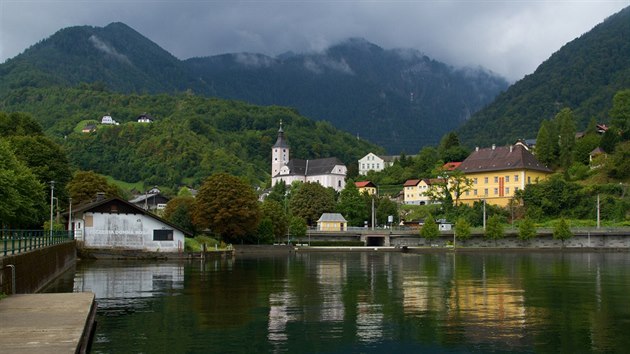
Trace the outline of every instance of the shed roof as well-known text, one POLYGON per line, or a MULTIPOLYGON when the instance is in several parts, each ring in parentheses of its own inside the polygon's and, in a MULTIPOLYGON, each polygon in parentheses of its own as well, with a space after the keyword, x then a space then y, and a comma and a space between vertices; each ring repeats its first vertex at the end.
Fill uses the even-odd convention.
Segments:
POLYGON ((347 220, 339 213, 323 213, 317 222, 347 222, 347 220))

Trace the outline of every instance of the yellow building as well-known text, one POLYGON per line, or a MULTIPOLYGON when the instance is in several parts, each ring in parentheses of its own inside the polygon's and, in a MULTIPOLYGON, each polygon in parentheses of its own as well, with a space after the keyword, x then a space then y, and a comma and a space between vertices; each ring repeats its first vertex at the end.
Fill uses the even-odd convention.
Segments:
POLYGON ((320 231, 343 231, 347 230, 347 222, 345 218, 339 213, 323 213, 320 218, 317 222, 317 229, 320 231))
POLYGON ((359 192, 359 194, 367 193, 369 195, 376 195, 377 193, 377 189, 376 185, 369 181, 361 181, 359 182, 355 182, 355 186, 356 186, 359 192))
POLYGON ((553 172, 547 167, 538 161, 524 145, 519 144, 501 147, 492 146, 491 148, 477 149, 468 156, 457 169, 462 171, 472 183, 471 188, 459 197, 460 202, 471 205, 476 201, 485 199, 487 203, 505 207, 514 196, 515 192, 520 189, 524 189, 527 184, 536 183, 548 177, 553 172))
POLYGON ((422 205, 431 204, 432 201, 428 193, 430 186, 434 183, 438 182, 440 179, 428 179, 411 179, 406 181, 403 186, 404 204, 422 205))

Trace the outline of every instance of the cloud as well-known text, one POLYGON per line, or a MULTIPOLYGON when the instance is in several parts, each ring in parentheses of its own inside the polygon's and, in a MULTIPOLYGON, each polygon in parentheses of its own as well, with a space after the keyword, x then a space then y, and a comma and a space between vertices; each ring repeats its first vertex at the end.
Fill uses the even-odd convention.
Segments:
POLYGON ((108 55, 119 61, 129 65, 132 65, 128 57, 120 53, 114 48, 100 39, 95 35, 89 36, 89 40, 95 48, 108 55))
POLYGON ((483 0, 369 1, 354 0, 344 1, 315 0, 305 1, 276 0, 244 1, 213 0, 167 1, 162 0, 96 1, 45 0, 29 1, 5 0, 0 3, 0 62, 14 56, 29 46, 65 27, 76 25, 104 26, 111 22, 124 22, 180 59, 229 53, 248 52, 274 56, 286 52, 322 51, 330 45, 351 37, 362 37, 386 49, 399 48, 414 48, 434 59, 456 66, 482 66, 515 81, 531 72, 561 46, 586 32, 609 16, 630 4, 629 0, 603 0, 511 1, 507 2, 483 0))

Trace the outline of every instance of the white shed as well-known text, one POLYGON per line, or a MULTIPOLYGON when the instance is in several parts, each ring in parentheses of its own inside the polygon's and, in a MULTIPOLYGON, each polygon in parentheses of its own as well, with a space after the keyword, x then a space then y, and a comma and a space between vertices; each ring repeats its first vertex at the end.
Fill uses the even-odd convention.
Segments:
POLYGON ((94 202, 82 205, 72 211, 72 227, 75 232, 75 239, 84 242, 84 247, 95 249, 113 249, 134 250, 156 252, 180 252, 184 250, 184 236, 192 234, 157 216, 121 199, 115 198, 99 198, 94 202))

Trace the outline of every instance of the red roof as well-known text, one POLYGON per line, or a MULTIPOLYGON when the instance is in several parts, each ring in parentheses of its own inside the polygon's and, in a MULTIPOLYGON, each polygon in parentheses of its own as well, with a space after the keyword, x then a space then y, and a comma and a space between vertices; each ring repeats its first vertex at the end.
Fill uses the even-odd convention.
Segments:
POLYGON ((376 186, 370 181, 362 181, 358 182, 355 182, 355 186, 358 188, 372 187, 375 188, 376 186))
POLYGON ((454 170, 461 165, 462 162, 448 162, 444 164, 442 168, 445 170, 449 171, 453 171, 454 170))
POLYGON ((421 180, 419 179, 409 179, 411 180, 407 180, 404 184, 404 188, 405 187, 415 186, 418 185, 421 180))

